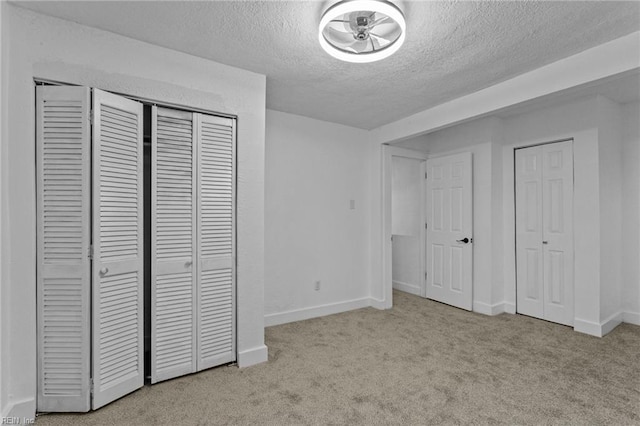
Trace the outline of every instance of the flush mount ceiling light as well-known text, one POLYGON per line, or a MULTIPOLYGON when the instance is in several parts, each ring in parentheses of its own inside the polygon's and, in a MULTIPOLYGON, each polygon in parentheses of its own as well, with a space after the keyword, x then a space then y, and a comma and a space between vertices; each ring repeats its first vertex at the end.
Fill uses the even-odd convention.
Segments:
POLYGON ((403 13, 398 7, 389 1, 381 0, 342 0, 329 7, 322 16, 319 27, 319 42, 325 51, 336 58, 345 61, 359 63, 374 62, 385 58, 396 52, 404 42, 406 25, 403 13))

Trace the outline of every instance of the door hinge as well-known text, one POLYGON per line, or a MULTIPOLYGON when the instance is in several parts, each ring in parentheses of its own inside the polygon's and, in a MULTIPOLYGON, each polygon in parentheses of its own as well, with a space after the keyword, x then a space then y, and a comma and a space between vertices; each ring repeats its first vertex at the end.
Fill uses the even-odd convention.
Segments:
POLYGON ((90 245, 88 251, 88 255, 89 259, 93 260, 94 251, 93 249, 93 245, 90 245))
POLYGON ((425 171, 425 179, 428 179, 428 175, 425 171))
POLYGON ((93 126, 94 122, 94 111, 92 108, 89 114, 89 121, 91 126, 93 126))
POLYGON ((93 395, 94 393, 94 380, 92 377, 90 380, 90 394, 93 395))
POLYGON ((425 272, 424 277, 426 281, 427 279, 427 272, 425 272))
POLYGON ((425 223, 425 229, 428 229, 428 225, 429 224, 425 223))

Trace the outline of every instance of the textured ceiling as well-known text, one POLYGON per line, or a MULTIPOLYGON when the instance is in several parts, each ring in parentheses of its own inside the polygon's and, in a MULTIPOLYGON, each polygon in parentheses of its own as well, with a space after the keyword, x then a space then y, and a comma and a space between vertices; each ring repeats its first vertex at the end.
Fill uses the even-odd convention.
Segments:
POLYGON ((54 1, 34 2, 16 2, 19 6, 259 73, 267 76, 267 108, 368 129, 374 128, 481 89, 640 29, 640 2, 589 1, 543 2, 526 1, 510 2, 403 2, 407 24, 407 39, 400 51, 388 59, 370 64, 343 63, 327 55, 317 43, 317 26, 325 3, 309 1, 179 1, 90 1, 82 2, 54 1))

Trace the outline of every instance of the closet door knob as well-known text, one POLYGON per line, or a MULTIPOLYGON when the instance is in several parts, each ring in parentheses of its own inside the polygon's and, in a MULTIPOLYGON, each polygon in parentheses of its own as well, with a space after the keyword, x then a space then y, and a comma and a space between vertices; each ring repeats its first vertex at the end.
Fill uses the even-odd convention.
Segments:
POLYGON ((185 266, 188 267, 192 265, 192 261, 187 261, 186 263, 185 261, 185 266))
POLYGON ((103 275, 106 275, 108 273, 109 269, 106 267, 104 267, 100 269, 100 273, 103 275))
POLYGON ((544 241, 541 243, 545 244, 548 244, 548 241, 544 241))

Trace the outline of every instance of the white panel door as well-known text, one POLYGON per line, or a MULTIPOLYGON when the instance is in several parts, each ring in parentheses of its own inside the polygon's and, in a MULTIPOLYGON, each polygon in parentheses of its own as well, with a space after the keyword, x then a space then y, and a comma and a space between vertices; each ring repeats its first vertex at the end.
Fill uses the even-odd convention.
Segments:
POLYGON ((573 167, 572 140, 516 150, 516 212, 517 312, 539 318, 567 325, 573 325, 573 181, 573 167))
POLYGON ((36 87, 37 135, 37 299, 37 341, 38 363, 37 410, 45 412, 89 411, 90 407, 90 257, 90 127, 89 123, 90 103, 90 90, 83 87, 40 87, 36 87))
POLYGON ((236 360, 235 306, 235 124, 235 120, 227 118, 196 114, 198 134, 198 180, 199 186, 197 218, 198 222, 198 260, 197 264, 198 276, 198 306, 197 369, 200 370, 236 360))
POLYGON ((516 237, 517 287, 517 312, 539 318, 544 318, 543 285, 543 256, 542 243, 543 237, 542 196, 542 145, 525 149, 518 149, 515 154, 516 168, 516 237))
POLYGON ((195 197, 196 183, 194 150, 196 133, 193 126, 193 113, 163 108, 153 106, 152 111, 152 232, 151 311, 151 379, 153 383, 196 371, 196 322, 195 317, 196 295, 195 253, 196 243, 196 214, 195 197))
POLYGON ((426 235, 427 249, 427 277, 426 294, 428 298, 468 310, 472 310, 472 266, 473 262, 472 239, 473 235, 472 188, 472 154, 468 152, 459 154, 436 158, 427 160, 427 231, 426 235))
POLYGON ((543 186, 543 227, 544 311, 544 315, 547 320, 567 325, 573 325, 573 269, 574 265, 573 232, 573 164, 572 141, 566 141, 542 146, 543 186))
POLYGON ((143 352, 144 346, 143 335, 143 146, 142 104, 108 93, 93 89, 93 206, 92 216, 94 257, 92 276, 92 368, 94 387, 92 408, 96 409, 142 386, 144 379, 143 352))

